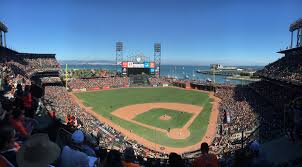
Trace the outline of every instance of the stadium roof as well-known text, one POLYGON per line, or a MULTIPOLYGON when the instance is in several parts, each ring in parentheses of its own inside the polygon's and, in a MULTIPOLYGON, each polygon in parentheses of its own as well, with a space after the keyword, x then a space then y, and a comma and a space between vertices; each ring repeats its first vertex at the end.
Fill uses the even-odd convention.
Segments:
POLYGON ((285 50, 283 50, 276 53, 281 53, 285 54, 289 53, 294 54, 302 54, 302 45, 301 47, 293 48, 285 50))
POLYGON ((0 31, 2 31, 6 33, 7 31, 8 33, 8 29, 0 20, 0 31))
POLYGON ((299 19, 295 21, 295 22, 290 25, 289 31, 292 32, 302 27, 302 18, 299 19))

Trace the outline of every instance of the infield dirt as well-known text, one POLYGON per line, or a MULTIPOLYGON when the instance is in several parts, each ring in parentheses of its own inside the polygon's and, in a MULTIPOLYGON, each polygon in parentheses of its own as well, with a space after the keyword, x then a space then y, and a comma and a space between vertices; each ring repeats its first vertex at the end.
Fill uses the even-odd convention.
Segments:
MULTIPOLYGON (((182 153, 190 151, 197 150, 200 148, 200 144, 203 142, 211 143, 216 133, 216 128, 218 113, 218 107, 220 99, 214 96, 212 92, 205 92, 203 93, 208 93, 209 97, 213 99, 212 105, 212 109, 208 124, 208 126, 206 132, 201 140, 197 143, 190 146, 183 147, 181 148, 164 146, 157 143, 152 142, 136 134, 131 132, 131 130, 125 129, 122 127, 118 125, 94 111, 89 107, 84 106, 81 100, 76 97, 73 93, 70 93, 70 95, 81 107, 85 109, 85 111, 89 113, 100 121, 107 124, 123 134, 124 135, 130 139, 136 140, 138 143, 142 144, 148 148, 161 152, 166 153, 174 152, 178 153, 182 153)), ((194 121, 195 120, 191 118, 189 122, 187 122, 185 126, 183 128, 179 129, 171 129, 168 133, 165 129, 164 132, 171 137, 176 139, 181 139, 185 137, 190 136, 189 131, 187 132, 185 128, 189 126, 191 124, 190 121, 194 121)), ((159 128, 157 130, 162 131, 159 128)), ((200 105, 199 108, 200 110, 200 105)), ((121 108, 117 109, 118 110, 121 108)))

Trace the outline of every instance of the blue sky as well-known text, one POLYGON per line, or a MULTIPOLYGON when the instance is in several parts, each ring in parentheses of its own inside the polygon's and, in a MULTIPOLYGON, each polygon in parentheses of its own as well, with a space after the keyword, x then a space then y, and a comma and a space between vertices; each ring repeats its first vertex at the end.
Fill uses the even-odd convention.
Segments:
POLYGON ((289 45, 290 37, 289 24, 302 16, 302 0, 273 0, 269 1, 261 0, 239 0, 136 0, 48 0, 42 1, 38 0, 0 0, 0 18, 9 28, 7 39, 8 46, 22 52, 56 53, 58 59, 63 60, 75 59, 80 60, 115 60, 115 41, 124 41, 125 50, 124 55, 133 55, 137 53, 143 53, 147 56, 153 56, 153 42, 162 42, 162 63, 167 64, 183 64, 206 65, 210 63, 220 63, 230 65, 263 65, 276 60, 281 56, 275 52, 289 45))

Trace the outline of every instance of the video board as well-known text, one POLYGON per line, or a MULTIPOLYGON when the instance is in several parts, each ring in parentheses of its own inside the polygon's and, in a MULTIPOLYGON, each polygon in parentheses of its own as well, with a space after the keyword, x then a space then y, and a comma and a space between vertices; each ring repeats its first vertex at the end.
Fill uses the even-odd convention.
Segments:
POLYGON ((122 69, 122 74, 125 75, 129 75, 133 74, 134 75, 144 73, 150 75, 155 75, 155 71, 156 71, 155 67, 155 63, 153 62, 145 62, 141 63, 129 62, 125 61, 121 63, 122 69))

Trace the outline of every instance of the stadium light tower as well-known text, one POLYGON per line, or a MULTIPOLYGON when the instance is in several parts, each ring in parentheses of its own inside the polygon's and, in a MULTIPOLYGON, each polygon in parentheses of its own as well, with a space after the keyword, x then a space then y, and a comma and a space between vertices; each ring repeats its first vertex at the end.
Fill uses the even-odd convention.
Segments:
POLYGON ((4 25, 6 24, 3 24, 0 20, 0 46, 2 46, 7 47, 6 42, 6 33, 8 32, 8 28, 4 25), (3 31, 4 38, 2 41, 2 33, 3 31))
POLYGON ((123 60, 123 42, 116 42, 116 72, 117 70, 119 65, 121 65, 121 63, 123 60))
POLYGON ((155 66, 156 70, 155 68, 156 75, 160 77, 160 73, 161 57, 161 44, 159 43, 155 43, 154 46, 154 58, 155 66))
POLYGON ((302 45, 302 18, 299 19, 290 25, 289 31, 291 32, 291 39, 290 48, 293 48, 293 41, 294 43, 293 35, 296 30, 297 34, 296 32, 297 35, 296 40, 296 47, 301 47, 302 45))

